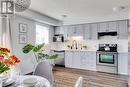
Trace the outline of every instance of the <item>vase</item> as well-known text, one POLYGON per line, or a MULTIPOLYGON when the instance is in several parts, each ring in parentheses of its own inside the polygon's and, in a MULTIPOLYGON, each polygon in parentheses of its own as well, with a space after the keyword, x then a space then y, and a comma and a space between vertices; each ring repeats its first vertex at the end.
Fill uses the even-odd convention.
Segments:
POLYGON ((0 77, 2 81, 2 83, 5 83, 10 77, 10 71, 6 71, 8 72, 4 72, 0 74, 0 77))

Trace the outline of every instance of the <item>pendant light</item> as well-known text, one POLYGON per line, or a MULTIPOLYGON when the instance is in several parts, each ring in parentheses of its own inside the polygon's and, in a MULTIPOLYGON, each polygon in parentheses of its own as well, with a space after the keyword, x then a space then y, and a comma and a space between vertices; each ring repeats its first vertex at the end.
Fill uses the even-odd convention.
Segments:
POLYGON ((31 3, 31 0, 14 0, 14 7, 16 12, 22 12, 29 8, 31 3))

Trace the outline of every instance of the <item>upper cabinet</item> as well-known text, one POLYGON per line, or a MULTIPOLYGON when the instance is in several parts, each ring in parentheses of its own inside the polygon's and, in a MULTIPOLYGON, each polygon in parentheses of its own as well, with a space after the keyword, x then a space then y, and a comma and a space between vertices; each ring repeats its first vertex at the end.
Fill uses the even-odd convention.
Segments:
POLYGON ((89 38, 95 40, 98 39, 98 34, 97 36, 98 32, 98 24, 96 22, 95 24, 91 24, 91 38, 89 38))
POLYGON ((84 25, 77 25, 75 26, 76 34, 74 35, 79 36, 83 36, 84 30, 84 25))
POLYGON ((54 33, 57 34, 64 34, 64 30, 62 26, 60 27, 55 27, 54 33))
POLYGON ((118 22, 116 21, 114 22, 110 22, 98 23, 99 27, 98 32, 117 32, 117 30, 118 22))
POLYGON ((91 39, 91 31, 90 26, 91 28, 90 24, 85 24, 84 27, 84 31, 83 36, 85 40, 91 39))
POLYGON ((65 39, 66 37, 77 36, 82 36, 84 40, 90 40, 90 39, 94 40, 98 39, 98 33, 101 32, 117 32, 118 36, 118 39, 128 39, 128 20, 123 20, 119 21, 114 21, 108 22, 96 23, 84 24, 72 25, 57 27, 55 29, 55 34, 64 34, 65 39))
POLYGON ((68 37, 75 36, 83 36, 84 29, 83 25, 71 25, 69 26, 68 26, 67 32, 68 30, 67 34, 68 32, 68 37))
POLYGON ((118 21, 118 39, 128 39, 128 21, 126 20, 122 20, 124 21, 118 21))
POLYGON ((84 27, 84 33, 83 33, 85 41, 86 40, 91 40, 89 39, 96 40, 98 36, 97 37, 98 24, 96 23, 92 24, 85 24, 84 27))
POLYGON ((117 21, 115 22, 108 22, 108 31, 113 32, 117 32, 118 21, 117 23, 117 21))
POLYGON ((98 24, 99 26, 98 32, 108 32, 108 23, 104 22, 105 23, 100 23, 98 24))

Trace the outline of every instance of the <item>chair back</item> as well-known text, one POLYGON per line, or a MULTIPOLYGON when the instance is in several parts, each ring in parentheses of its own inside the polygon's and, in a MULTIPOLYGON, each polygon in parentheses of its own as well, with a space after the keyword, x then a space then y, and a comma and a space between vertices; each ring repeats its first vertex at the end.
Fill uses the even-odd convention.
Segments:
POLYGON ((76 82, 75 87, 82 87, 83 85, 83 77, 79 77, 77 81, 76 82))
POLYGON ((45 78, 49 81, 52 86, 54 81, 54 80, 52 68, 53 68, 52 64, 51 64, 47 61, 43 61, 39 63, 36 68, 34 72, 34 75, 40 76, 45 78))

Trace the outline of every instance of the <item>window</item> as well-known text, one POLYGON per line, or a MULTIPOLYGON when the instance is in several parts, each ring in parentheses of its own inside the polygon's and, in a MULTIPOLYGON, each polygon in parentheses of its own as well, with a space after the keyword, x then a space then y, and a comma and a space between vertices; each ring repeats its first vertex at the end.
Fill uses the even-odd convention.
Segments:
POLYGON ((41 43, 49 44, 49 28, 45 26, 40 25, 36 25, 36 44, 43 44, 41 43))

